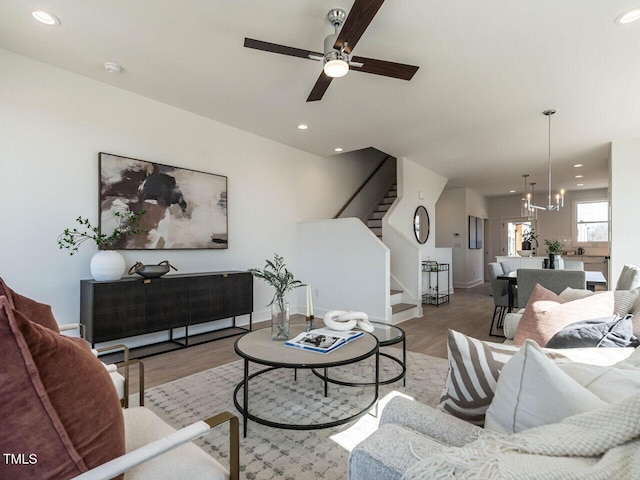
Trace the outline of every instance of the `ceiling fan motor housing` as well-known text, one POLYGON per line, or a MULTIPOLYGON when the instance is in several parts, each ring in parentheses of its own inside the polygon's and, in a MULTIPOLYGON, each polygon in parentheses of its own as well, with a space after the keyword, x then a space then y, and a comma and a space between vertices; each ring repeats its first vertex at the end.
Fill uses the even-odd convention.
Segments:
POLYGON ((327 17, 328 21, 333 27, 337 29, 341 27, 347 17, 347 13, 343 9, 335 8, 328 12, 327 17))

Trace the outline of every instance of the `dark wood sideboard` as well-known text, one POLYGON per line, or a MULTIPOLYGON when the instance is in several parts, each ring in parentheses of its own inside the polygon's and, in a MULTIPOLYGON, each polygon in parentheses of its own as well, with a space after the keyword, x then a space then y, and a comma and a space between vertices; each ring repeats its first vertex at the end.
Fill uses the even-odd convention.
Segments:
POLYGON ((169 275, 153 279, 145 279, 141 277, 130 277, 110 282, 101 282, 93 280, 81 280, 80 322, 84 325, 86 339, 93 344, 168 330, 169 340, 137 348, 136 358, 185 347, 191 345, 201 343, 244 333, 252 330, 253 294, 253 277, 249 272, 235 271, 169 275), (232 318, 232 325, 207 333, 189 336, 189 327, 207 322, 232 318), (249 314, 249 329, 236 326, 236 316, 249 314), (175 328, 185 328, 185 337, 174 339, 175 328))

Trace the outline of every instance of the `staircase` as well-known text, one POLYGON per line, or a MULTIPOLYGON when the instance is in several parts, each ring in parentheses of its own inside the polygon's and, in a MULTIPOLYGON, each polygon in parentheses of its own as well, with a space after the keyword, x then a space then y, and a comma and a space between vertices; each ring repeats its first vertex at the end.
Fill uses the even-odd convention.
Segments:
POLYGON ((396 324, 401 322, 415 317, 414 312, 416 305, 407 303, 402 303, 402 290, 390 289, 390 301, 392 312, 392 324, 396 324))
MULTIPOLYGON (((391 206, 395 201, 397 197, 397 185, 394 183, 387 191, 376 207, 373 210, 367 219, 367 227, 382 241, 382 219, 391 206)), ((408 303, 403 303, 403 290, 397 289, 390 289, 390 303, 392 311, 392 325, 415 317, 414 316, 416 305, 408 303)))
POLYGON ((387 191, 382 199, 369 216, 366 223, 369 229, 380 239, 382 238, 382 219, 383 217, 397 198, 397 185, 394 183, 387 191))

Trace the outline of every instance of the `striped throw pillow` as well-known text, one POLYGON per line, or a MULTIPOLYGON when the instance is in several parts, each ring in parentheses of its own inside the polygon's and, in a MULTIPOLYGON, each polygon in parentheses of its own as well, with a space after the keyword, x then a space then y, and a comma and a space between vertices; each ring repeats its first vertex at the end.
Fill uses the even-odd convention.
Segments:
POLYGON ((500 371, 506 362, 520 349, 514 346, 482 341, 449 329, 448 335, 448 348, 449 370, 438 408, 443 411, 476 425, 483 426, 485 414, 493 399, 500 371))
POLYGON ((614 291, 614 313, 619 315, 624 316, 628 314, 633 310, 637 300, 640 293, 640 289, 637 288, 632 290, 618 290, 614 291))
MULTIPOLYGON (((520 347, 478 340, 450 329, 448 335, 448 347, 449 369, 444 389, 441 395, 438 409, 476 425, 483 426, 486 412, 492 402, 500 372, 505 364, 513 357, 520 347)), ((609 366, 625 359, 634 352, 634 348, 583 348, 561 349, 541 349, 558 364, 575 362, 593 365, 609 366)))

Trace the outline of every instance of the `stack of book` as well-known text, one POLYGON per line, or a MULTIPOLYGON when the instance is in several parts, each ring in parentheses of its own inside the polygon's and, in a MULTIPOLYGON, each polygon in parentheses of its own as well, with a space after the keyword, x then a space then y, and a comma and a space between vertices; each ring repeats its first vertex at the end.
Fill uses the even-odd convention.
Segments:
POLYGON ((363 331, 338 331, 327 328, 322 328, 304 332, 294 338, 285 342, 285 346, 326 354, 362 336, 363 331))

